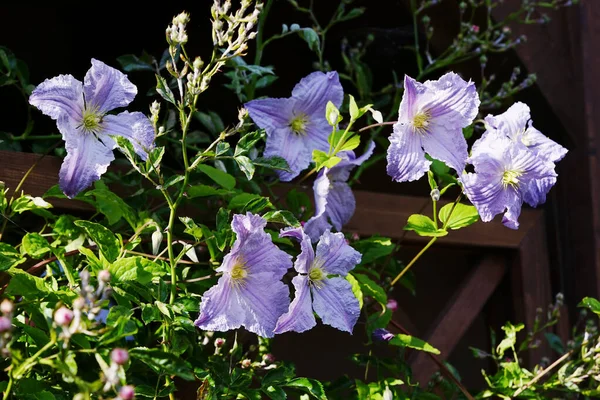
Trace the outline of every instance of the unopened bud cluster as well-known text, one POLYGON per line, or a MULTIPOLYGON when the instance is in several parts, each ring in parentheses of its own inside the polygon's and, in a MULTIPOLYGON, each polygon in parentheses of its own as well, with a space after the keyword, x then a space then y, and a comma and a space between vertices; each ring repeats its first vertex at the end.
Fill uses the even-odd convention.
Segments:
POLYGON ((231 0, 222 1, 215 0, 211 8, 212 20, 212 28, 213 45, 227 48, 223 54, 234 53, 232 56, 240 55, 246 51, 248 40, 252 40, 256 36, 256 32, 251 32, 257 23, 259 15, 262 9, 262 3, 257 3, 253 10, 248 10, 252 4, 252 0, 242 0, 239 8, 234 12, 230 13, 231 5, 231 0))
POLYGON ((12 321, 13 317, 14 305, 11 300, 5 299, 0 303, 0 310, 2 314, 0 317, 0 355, 3 357, 8 357, 10 353, 9 352, 8 345, 11 340, 12 336, 12 321))
POLYGON ((174 17, 172 21, 172 25, 168 26, 166 30, 166 39, 170 46, 175 46, 181 44, 185 44, 188 40, 188 38, 186 30, 186 26, 189 22, 189 13, 183 12, 178 15, 174 17))
POLYGON ((119 396, 115 400, 126 400, 133 399, 135 394, 133 386, 125 385, 121 380, 121 376, 124 376, 123 367, 129 360, 129 354, 127 350, 122 348, 114 348, 110 354, 110 366, 102 368, 104 385, 103 390, 105 393, 113 388, 118 390, 119 396))

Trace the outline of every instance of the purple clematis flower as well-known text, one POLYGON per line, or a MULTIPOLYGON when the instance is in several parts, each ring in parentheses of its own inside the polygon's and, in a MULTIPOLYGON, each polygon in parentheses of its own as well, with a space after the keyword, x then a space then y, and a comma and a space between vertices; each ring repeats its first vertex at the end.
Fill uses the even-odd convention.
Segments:
MULTIPOLYGON (((530 117, 530 109, 525 103, 517 102, 510 107, 506 112, 497 116, 488 115, 485 119, 487 130, 485 134, 496 133, 507 137, 514 141, 522 144, 528 148, 537 156, 549 162, 555 163, 561 160, 566 154, 568 150, 552 140, 533 127, 530 117)), ((546 194, 556 182, 556 177, 549 177, 551 178, 538 179, 533 180, 530 184, 529 190, 524 193, 525 201, 534 207, 546 201, 546 194)))
POLYGON ((538 204, 537 198, 544 198, 552 185, 539 188, 531 183, 538 181, 555 182, 554 164, 538 157, 530 150, 520 143, 516 142, 497 132, 488 132, 473 145, 472 154, 468 161, 474 165, 476 173, 465 173, 460 178, 463 184, 464 192, 477 209, 483 222, 491 221, 495 215, 505 212, 502 222, 506 226, 516 230, 519 226, 518 219, 523 201, 533 206, 538 204))
POLYGON ((447 73, 438 80, 420 83, 405 75, 404 86, 405 90, 399 109, 399 121, 394 125, 387 156, 387 172, 394 180, 399 182, 416 180, 423 176, 429 169, 431 162, 425 158, 425 153, 455 169, 459 174, 463 171, 468 155, 466 142, 461 129, 470 125, 477 114, 480 102, 474 83, 465 81, 455 73, 447 73))
POLYGON ((292 237, 300 241, 302 250, 295 262, 294 267, 299 274, 291 280, 295 288, 295 299, 290 303, 289 311, 281 316, 277 322, 275 333, 281 333, 289 331, 303 332, 317 325, 313 311, 317 313, 324 323, 343 331, 351 333, 360 313, 359 303, 352 291, 351 284, 343 277, 361 261, 361 254, 348 245, 342 233, 333 233, 326 231, 321 237, 316 249, 316 255, 313 249, 311 240, 301 228, 290 228, 281 232, 280 237, 292 237))
POLYGON ((217 284, 203 294, 199 316, 194 324, 201 329, 211 331, 228 331, 243 326, 248 330, 264 337, 272 337, 277 320, 287 309, 290 301, 288 287, 281 282, 281 278, 292 265, 291 256, 281 250, 273 243, 270 235, 264 231, 267 221, 259 216, 248 213, 244 215, 234 215, 231 228, 238 236, 229 254, 225 256, 222 264, 216 271, 223 273, 217 284))
POLYGON ((353 193, 347 181, 353 168, 360 165, 372 155, 375 145, 372 141, 363 155, 357 158, 353 151, 346 151, 338 153, 338 157, 343 158, 337 165, 330 169, 326 168, 322 169, 314 183, 313 188, 315 199, 316 211, 316 215, 309 219, 304 226, 304 230, 314 242, 317 242, 320 236, 327 230, 334 228, 338 231, 348 222, 354 213, 356 205, 353 193))
POLYGON ((113 149, 117 146, 116 142, 111 136, 121 136, 131 141, 136 152, 141 158, 146 159, 148 150, 153 148, 154 130, 148 118, 140 112, 123 112, 117 115, 109 115, 108 112, 116 108, 127 106, 134 98, 138 90, 123 73, 97 60, 92 59, 92 66, 85 76, 83 83, 69 75, 62 75, 46 80, 36 87, 29 99, 30 103, 55 120, 66 144, 67 155, 63 162, 60 172, 60 188, 70 199, 100 178, 114 158, 113 149))
POLYGON ((294 88, 290 98, 269 98, 250 101, 244 105, 256 125, 266 130, 267 134, 265 157, 279 156, 286 160, 291 172, 277 170, 279 178, 283 181, 290 181, 309 165, 312 158, 312 151, 316 149, 327 152, 329 148, 328 137, 332 130, 325 117, 326 105, 330 101, 339 108, 343 99, 343 91, 337 72, 313 72, 301 80, 294 88))

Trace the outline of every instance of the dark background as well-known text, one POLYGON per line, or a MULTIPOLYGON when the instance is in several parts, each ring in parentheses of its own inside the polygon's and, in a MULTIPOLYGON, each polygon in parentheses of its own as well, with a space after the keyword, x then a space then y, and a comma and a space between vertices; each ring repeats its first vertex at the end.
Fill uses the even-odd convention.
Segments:
MULTIPOLYGON (((0 7, 0 45, 7 47, 29 66, 31 83, 35 84, 59 74, 71 74, 81 81, 90 66, 90 58, 96 58, 118 69, 117 57, 126 54, 140 55, 144 50, 159 59, 165 48, 164 31, 174 15, 184 10, 190 13, 188 53, 208 58, 212 49, 209 1, 180 2, 161 4, 161 11, 154 11, 152 6, 132 7, 101 6, 96 3, 39 7, 13 5, 0 7)), ((400 76, 416 72, 414 54, 400 48, 413 42, 410 14, 400 0, 357 1, 355 5, 367 7, 366 13, 357 19, 337 25, 328 36, 325 56, 334 69, 341 68, 340 45, 342 38, 347 37, 351 43, 364 40, 367 34, 374 34, 375 38, 366 58, 373 72, 375 90, 392 81, 392 70, 400 76)), ((353 337, 326 327, 320 327, 312 332, 301 336, 292 334, 284 335, 275 342, 276 355, 283 359, 290 357, 297 363, 299 374, 325 379, 334 379, 346 372, 360 377, 363 372, 347 360, 348 355, 361 350, 363 339, 357 335, 353 337)), ((461 280, 475 256, 467 249, 439 249, 431 252, 422 260, 418 274, 418 298, 403 292, 396 294, 401 306, 406 308, 417 328, 427 326, 461 280)), ((574 258, 569 258, 567 238, 572 231, 583 227, 565 227, 566 214, 562 211, 566 204, 564 183, 559 177, 559 183, 552 191, 546 205, 553 274, 554 292, 565 291, 573 314, 576 301, 586 290, 580 290, 575 281, 582 278, 569 271, 574 258)), ((479 320, 475 323, 449 360, 463 373, 467 383, 472 386, 482 385, 479 371, 485 364, 471 357, 467 345, 489 349, 488 327, 499 328, 500 324, 514 316, 506 305, 511 288, 509 282, 505 282, 493 297, 479 320)), ((296 82, 311 71, 316 58, 298 36, 291 36, 269 45, 263 58, 263 65, 273 65, 279 78, 273 86, 258 92, 260 96, 287 97, 296 82)), ((555 113, 537 84, 514 98, 530 105, 536 128, 570 149, 582 149, 555 113)), ((356 187, 360 189, 423 196, 429 191, 425 181, 411 184, 392 184, 385 172, 385 163, 380 163, 367 172, 356 187)), ((26 113, 23 98, 13 88, 0 88, 0 131, 19 133, 24 128, 26 113)), ((226 81, 217 77, 208 92, 200 98, 199 109, 217 111, 227 124, 234 121, 240 104, 234 93, 220 86, 226 81)), ((281 23, 311 25, 305 15, 296 12, 286 1, 276 1, 271 11, 265 36, 280 32, 281 23)), ((139 93, 131 108, 146 112, 151 100, 144 95, 155 83, 153 74, 145 72, 131 72, 129 77, 138 87, 139 93)), ((491 57, 488 70, 507 78, 515 65, 527 69, 514 51, 491 57)), ((34 134, 44 135, 57 132, 54 122, 35 111, 34 134)), ((467 79, 479 80, 478 62, 473 62, 454 67, 467 79)), ((336 1, 319 1, 316 14, 323 23, 327 20, 336 6, 336 1)), ((570 180, 578 167, 558 165, 557 173, 570 180)), ((400 257, 406 261, 415 253, 415 249, 406 247, 400 257)), ((453 32, 450 25, 441 27, 440 32, 453 32)), ((251 45, 247 60, 253 59, 253 49, 251 45)), ((588 185, 583 179, 579 185, 588 185)), ((24 144, 25 152, 31 149, 24 144)))

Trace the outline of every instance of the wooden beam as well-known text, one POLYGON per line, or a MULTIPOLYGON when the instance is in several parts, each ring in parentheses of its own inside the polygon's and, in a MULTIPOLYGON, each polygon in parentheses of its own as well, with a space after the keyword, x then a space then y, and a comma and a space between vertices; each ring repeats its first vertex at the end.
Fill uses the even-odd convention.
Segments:
MULTIPOLYGON (((495 255, 487 255, 479 264, 475 266, 460 288, 456 292, 453 298, 439 315, 438 319, 433 323, 430 331, 424 339, 442 352, 437 358, 443 360, 447 359, 458 342, 484 307, 488 300, 502 280, 506 270, 507 258, 495 255)), ((425 385, 431 376, 439 367, 423 352, 417 352, 410 362, 415 381, 425 385)))

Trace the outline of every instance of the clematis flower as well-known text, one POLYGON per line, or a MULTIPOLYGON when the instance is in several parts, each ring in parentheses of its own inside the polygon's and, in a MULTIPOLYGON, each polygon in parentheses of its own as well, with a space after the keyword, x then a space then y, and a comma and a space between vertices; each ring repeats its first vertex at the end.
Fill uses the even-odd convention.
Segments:
POLYGON ((326 231, 321 237, 315 252, 310 238, 301 228, 290 228, 281 232, 280 237, 292 237, 301 242, 301 252, 295 262, 294 267, 299 274, 291 280, 295 288, 295 299, 290 303, 289 311, 280 317, 275 328, 275 333, 281 333, 289 331, 302 332, 310 329, 316 325, 313 309, 324 323, 343 331, 351 333, 360 313, 359 303, 352 291, 351 284, 343 277, 361 261, 361 254, 348 245, 342 233, 333 233, 326 231))
MULTIPOLYGON (((555 163, 561 160, 566 154, 568 150, 552 140, 533 127, 530 117, 530 109, 525 103, 517 102, 510 107, 506 112, 497 116, 488 115, 485 119, 487 130, 484 135, 491 133, 496 133, 507 137, 514 141, 522 144, 532 151, 535 155, 549 162, 555 163)), ((546 201, 546 194, 556 182, 556 177, 549 177, 551 178, 538 179, 533 180, 530 184, 530 188, 524 194, 527 202, 534 207, 546 201)))
POLYGON ((473 83, 465 81, 455 73, 447 73, 438 80, 420 83, 405 75, 404 85, 405 89, 399 110, 399 121, 394 125, 387 156, 387 172, 394 180, 399 182, 416 180, 423 176, 429 169, 431 162, 425 158, 425 153, 455 169, 459 174, 463 171, 468 155, 466 142, 461 129, 470 125, 477 114, 480 101, 473 83))
POLYGON ((289 181, 299 175, 301 171, 307 168, 312 158, 312 152, 316 149, 323 151, 329 151, 328 137, 332 130, 325 117, 326 105, 330 101, 339 108, 343 99, 343 91, 337 72, 313 72, 301 80, 294 88, 290 98, 269 98, 250 101, 244 105, 255 124, 266 130, 267 136, 265 152, 265 157, 279 156, 286 160, 291 172, 277 170, 279 178, 283 181, 289 181))
POLYGON ((495 215, 505 212, 502 222, 506 226, 513 229, 517 229, 519 225, 518 221, 523 201, 533 206, 537 205, 537 199, 544 198, 552 185, 539 188, 535 185, 535 181, 555 182, 554 164, 539 157, 521 143, 515 142, 496 132, 488 132, 474 144, 469 162, 475 166, 475 173, 467 173, 462 175, 461 180, 463 184, 464 192, 477 209, 483 222, 491 221, 495 215))
POLYGON ((348 222, 354 213, 356 205, 355 198, 351 189, 347 182, 352 169, 360 165, 372 155, 375 146, 372 141, 363 155, 357 158, 353 151, 346 151, 338 153, 338 156, 343 159, 337 165, 330 169, 326 168, 322 169, 314 183, 313 188, 315 198, 316 212, 315 216, 309 219, 304 226, 305 232, 309 235, 312 240, 316 242, 325 231, 334 228, 338 231, 348 222))
POLYGON ((114 158, 113 149, 118 145, 111 136, 120 136, 130 140, 136 152, 142 159, 146 159, 148 150, 153 147, 154 137, 154 129, 146 116, 139 112, 123 112, 116 115, 106 114, 111 110, 127 106, 134 98, 137 93, 137 89, 124 74, 100 61, 92 59, 92 67, 87 72, 83 83, 69 75, 62 75, 46 80, 36 87, 29 99, 30 103, 55 120, 66 144, 67 155, 61 167, 59 184, 62 191, 71 198, 100 178, 114 158))
POLYGON ((244 326, 248 330, 264 337, 272 337, 277 320, 287 309, 290 301, 288 287, 281 282, 281 278, 292 265, 291 256, 281 250, 273 243, 270 235, 264 231, 267 221, 259 216, 248 213, 244 215, 234 215, 231 228, 238 236, 229 254, 225 256, 222 265, 215 271, 223 273, 217 284, 203 294, 198 318, 194 324, 201 329, 211 331, 226 331, 244 326))

